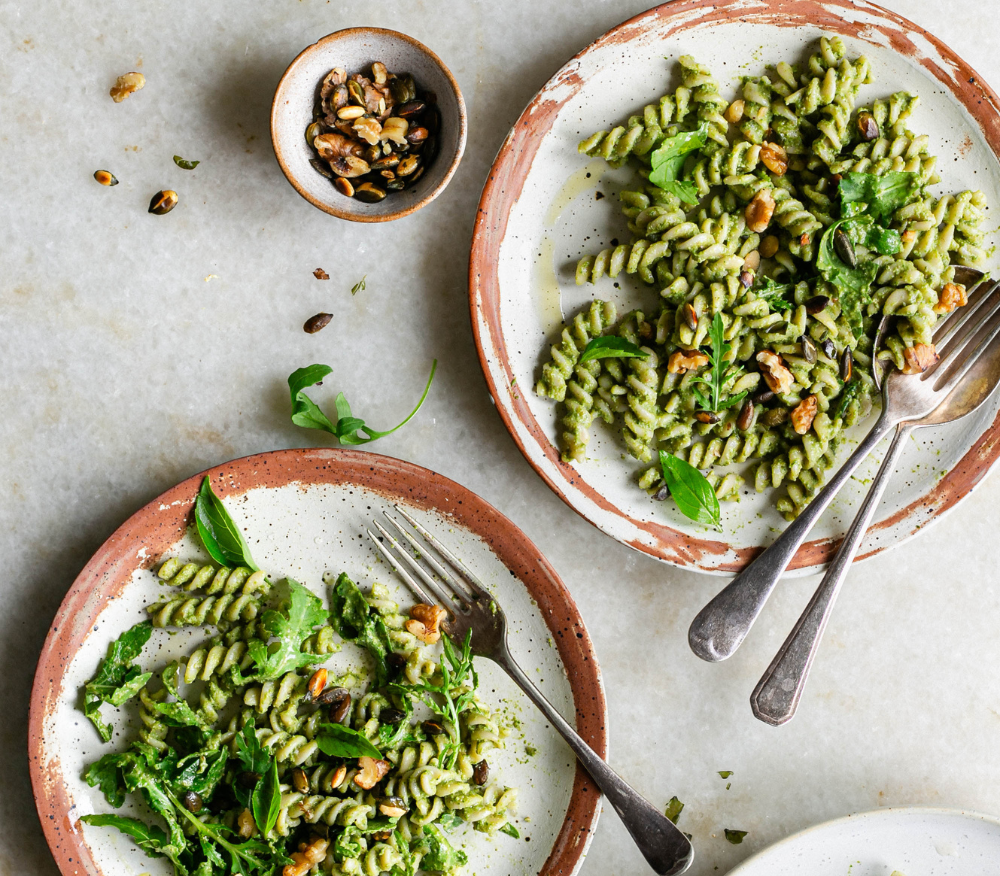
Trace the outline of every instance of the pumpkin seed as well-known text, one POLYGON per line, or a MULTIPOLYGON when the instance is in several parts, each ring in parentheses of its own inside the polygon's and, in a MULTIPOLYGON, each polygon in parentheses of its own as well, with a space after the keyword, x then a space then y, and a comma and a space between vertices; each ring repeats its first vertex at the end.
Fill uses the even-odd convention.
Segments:
POLYGON ((356 188, 354 197, 362 202, 371 203, 377 203, 383 200, 386 196, 386 190, 366 181, 356 188))
POLYGON ((816 362, 818 357, 816 345, 809 336, 803 336, 802 341, 803 356, 808 363, 812 364, 816 362))
POLYGON ((118 185, 119 182, 115 176, 110 172, 106 170, 98 170, 93 174, 96 181, 105 186, 113 186, 118 185))
POLYGON ((315 158, 309 161, 310 165, 321 175, 332 180, 335 178, 333 174, 325 163, 315 158))
POLYGON ((837 228, 834 234, 834 247, 838 256, 844 264, 851 268, 855 268, 857 264, 857 258, 853 246, 847 233, 841 228, 837 228))
POLYGON ((348 197, 353 197, 355 190, 353 186, 348 179, 339 177, 334 179, 334 187, 342 194, 348 197))
POLYGON ((819 295, 808 299, 805 303, 806 310, 808 314, 813 315, 818 314, 828 306, 831 300, 825 296, 819 295))
POLYGON ((347 82, 347 86, 350 97, 356 104, 363 108, 366 106, 364 90, 361 84, 353 79, 347 82))
POLYGON ((154 195, 150 202, 148 212, 157 215, 163 215, 170 212, 178 203, 178 196, 176 192, 172 190, 162 190, 154 195))
POLYGON ((753 421, 755 406, 752 398, 747 398, 744 402, 736 421, 737 428, 742 431, 749 429, 753 421))
POLYGON ((850 348, 845 348, 840 361, 840 374, 842 381, 846 383, 851 380, 853 369, 853 357, 850 348))
POLYGON ((401 161, 396 169, 397 175, 403 177, 409 176, 416 171, 420 163, 420 158, 417 156, 408 156, 401 161))
POLYGON ((857 122, 862 139, 867 142, 870 142, 877 139, 880 135, 879 127, 877 122, 871 114, 866 112, 861 112, 858 117, 857 122))
POLYGON ((398 75, 389 82, 390 91, 397 104, 405 104, 413 101, 417 98, 415 83, 412 75, 407 73, 398 75))

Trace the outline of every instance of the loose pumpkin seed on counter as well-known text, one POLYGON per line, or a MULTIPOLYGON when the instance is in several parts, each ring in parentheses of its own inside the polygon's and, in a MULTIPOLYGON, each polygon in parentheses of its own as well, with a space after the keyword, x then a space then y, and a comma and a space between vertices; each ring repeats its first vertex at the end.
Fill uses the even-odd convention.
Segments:
POLYGON ((104 186, 114 186, 119 184, 119 182, 115 176, 109 171, 105 170, 96 170, 94 174, 95 180, 104 186))
POLYGON ((322 81, 313 120, 306 128, 305 138, 318 156, 309 162, 317 172, 330 180, 341 194, 369 203, 378 203, 390 194, 403 190, 419 180, 436 155, 440 118, 434 94, 419 89, 410 73, 390 73, 382 62, 374 62, 367 71, 350 74, 343 68, 333 68, 322 81))
POLYGON ((176 192, 172 190, 164 190, 157 192, 152 198, 148 210, 149 213, 157 215, 163 215, 169 212, 175 207, 178 202, 178 196, 176 192))

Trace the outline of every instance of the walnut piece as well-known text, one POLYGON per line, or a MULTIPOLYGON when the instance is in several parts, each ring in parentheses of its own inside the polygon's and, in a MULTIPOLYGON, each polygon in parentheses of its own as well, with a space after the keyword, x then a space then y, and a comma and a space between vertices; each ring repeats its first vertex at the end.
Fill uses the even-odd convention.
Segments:
POLYGON ((391 765, 388 761, 374 758, 367 756, 363 756, 358 759, 359 771, 353 778, 354 783, 359 787, 365 790, 370 790, 383 778, 387 775, 391 765))
POLYGON ((702 367, 708 363, 708 357, 704 354, 697 351, 687 351, 679 350, 670 355, 668 362, 668 372, 675 374, 682 374, 689 370, 693 370, 702 367))
POLYGON ((933 307, 933 311, 938 314, 947 314, 959 307, 965 306, 968 300, 965 287, 962 284, 946 283, 940 292, 938 303, 933 307))
POLYGON ((338 132, 330 132, 316 136, 313 141, 313 145, 320 157, 328 162, 335 158, 352 156, 357 157, 362 157, 365 150, 361 143, 351 139, 338 132))
POLYGON ((761 233, 768 227, 775 208, 775 202, 771 192, 765 189, 758 192, 750 202, 745 209, 745 217, 748 228, 755 233, 761 233))
POLYGON ((410 620, 406 621, 404 625, 406 630, 418 638, 426 644, 434 644, 440 640, 440 624, 447 618, 447 612, 442 607, 437 605, 418 604, 411 607, 410 612, 410 620))
POLYGON ((760 159, 769 170, 777 176, 782 176, 787 172, 788 166, 788 158, 786 150, 779 144, 769 142, 765 142, 762 146, 760 152, 760 159))
POLYGON ((724 113, 724 117, 730 124, 737 124, 743 117, 745 110, 745 100, 739 99, 732 102, 724 113))
POLYGON ((766 383, 771 391, 779 394, 788 391, 794 380, 792 373, 785 367, 782 358, 771 350, 762 350, 757 354, 756 359, 759 364, 766 383))
POLYGON ((320 863, 326 858, 329 840, 321 837, 314 837, 308 844, 304 842, 299 844, 299 850, 291 855, 293 863, 285 865, 282 872, 283 876, 304 876, 315 865, 320 863))
POLYGON ((911 375, 924 372, 938 361, 939 357, 933 344, 918 344, 913 347, 904 349, 903 353, 905 362, 902 373, 911 375))
POLYGON ((810 429, 818 411, 818 400, 816 395, 809 395, 798 404, 791 412, 791 419, 793 427, 796 433, 800 435, 805 435, 810 429))
POLYGON ((119 103, 123 101, 136 91, 142 89, 145 84, 145 78, 143 74, 136 72, 130 72, 118 77, 115 83, 110 90, 110 95, 114 102, 119 103))

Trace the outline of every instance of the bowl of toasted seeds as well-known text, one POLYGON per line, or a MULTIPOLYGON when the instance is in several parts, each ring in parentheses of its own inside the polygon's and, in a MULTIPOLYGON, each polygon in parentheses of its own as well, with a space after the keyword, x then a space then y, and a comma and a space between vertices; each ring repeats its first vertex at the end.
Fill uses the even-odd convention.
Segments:
POLYGON ((438 56, 415 39, 394 31, 377 28, 351 28, 330 34, 302 51, 286 70, 277 87, 271 110, 271 135, 276 157, 288 181, 310 203, 331 215, 354 221, 372 222, 387 221, 411 214, 437 197, 450 181, 465 150, 467 121, 464 101, 454 77, 438 56))

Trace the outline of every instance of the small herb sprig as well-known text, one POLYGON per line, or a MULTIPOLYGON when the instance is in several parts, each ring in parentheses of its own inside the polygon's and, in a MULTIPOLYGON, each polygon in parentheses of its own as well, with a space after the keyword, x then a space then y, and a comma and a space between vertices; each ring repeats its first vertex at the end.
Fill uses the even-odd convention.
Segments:
POLYGON ((352 296, 356 295, 360 291, 366 291, 366 283, 367 275, 364 275, 361 280, 356 283, 352 286, 351 291, 352 296))
POLYGON ((728 381, 742 370, 741 366, 729 363, 727 358, 733 347, 724 338, 725 327, 720 314, 716 312, 711 325, 709 333, 712 350, 707 354, 711 368, 708 378, 698 377, 692 389, 693 395, 703 410, 714 413, 727 409, 741 402, 747 393, 743 391, 723 399, 723 388, 728 381), (699 385, 707 388, 707 395, 699 389, 699 385))

